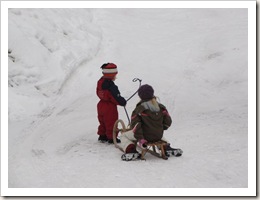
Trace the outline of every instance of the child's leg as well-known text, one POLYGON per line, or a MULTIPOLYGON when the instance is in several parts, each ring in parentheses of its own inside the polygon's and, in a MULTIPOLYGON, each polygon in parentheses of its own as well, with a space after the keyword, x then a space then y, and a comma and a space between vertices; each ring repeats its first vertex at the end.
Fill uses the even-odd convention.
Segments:
POLYGON ((99 123, 97 134, 100 135, 104 135, 105 137, 106 131, 104 116, 102 111, 103 107, 102 109, 102 104, 100 101, 97 106, 98 119, 99 123))
POLYGON ((100 135, 105 135, 106 132, 105 125, 104 121, 102 116, 98 116, 99 126, 98 125, 98 130, 97 134, 100 135))
POLYGON ((106 129, 106 135, 109 140, 112 140, 113 138, 113 130, 114 124, 118 119, 118 114, 117 107, 115 105, 111 105, 109 104, 107 109, 108 109, 104 116, 104 120, 106 129))
POLYGON ((126 150, 130 145, 133 146, 133 144, 135 149, 135 145, 134 143, 136 140, 134 136, 134 134, 132 130, 128 130, 130 131, 124 132, 124 133, 120 135, 121 143, 119 144, 124 151, 125 152, 127 153, 126 150))

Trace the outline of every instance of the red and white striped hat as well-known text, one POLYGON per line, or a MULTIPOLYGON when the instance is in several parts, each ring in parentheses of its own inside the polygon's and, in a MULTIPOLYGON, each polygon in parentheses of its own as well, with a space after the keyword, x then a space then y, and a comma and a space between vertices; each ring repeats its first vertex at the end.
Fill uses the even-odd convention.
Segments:
POLYGON ((105 78, 114 78, 118 72, 117 70, 117 66, 115 64, 111 63, 106 63, 101 66, 104 79, 105 78))

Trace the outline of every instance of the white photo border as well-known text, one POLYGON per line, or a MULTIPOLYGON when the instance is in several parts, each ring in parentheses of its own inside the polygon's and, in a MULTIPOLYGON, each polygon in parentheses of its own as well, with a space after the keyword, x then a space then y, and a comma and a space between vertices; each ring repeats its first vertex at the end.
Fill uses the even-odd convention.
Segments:
POLYGON ((146 196, 256 196, 256 1, 1 1, 1 89, 1 196, 118 196, 146 196), (8 58, 7 54, 8 44, 8 8, 58 8, 145 8, 248 8, 248 188, 226 188, 222 189, 218 188, 201 189, 195 188, 174 188, 168 189, 164 188, 160 189, 154 188, 150 189, 142 188, 132 189, 129 188, 119 189, 125 192, 118 192, 118 188, 103 188, 101 193, 99 188, 12 188, 8 188, 8 83, 8 67, 8 58))

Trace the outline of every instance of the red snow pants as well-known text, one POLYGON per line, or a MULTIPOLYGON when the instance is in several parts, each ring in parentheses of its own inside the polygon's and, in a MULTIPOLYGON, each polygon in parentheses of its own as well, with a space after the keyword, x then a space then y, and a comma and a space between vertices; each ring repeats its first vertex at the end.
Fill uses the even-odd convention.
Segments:
POLYGON ((98 130, 97 134, 100 135, 106 135, 109 140, 112 139, 113 139, 113 128, 114 124, 118 118, 118 114, 117 105, 109 101, 100 100, 98 104, 97 105, 98 118, 99 122, 98 130))

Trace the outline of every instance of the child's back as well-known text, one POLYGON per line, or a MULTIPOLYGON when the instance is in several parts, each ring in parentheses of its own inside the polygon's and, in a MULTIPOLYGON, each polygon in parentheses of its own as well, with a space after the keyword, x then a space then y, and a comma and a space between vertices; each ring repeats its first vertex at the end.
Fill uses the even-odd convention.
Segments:
POLYGON ((111 63, 106 63, 101 66, 103 74, 103 75, 99 80, 97 83, 96 93, 100 100, 97 105, 97 106, 99 125, 97 134, 99 135, 98 141, 105 142, 113 143, 113 128, 114 124, 118 118, 118 114, 117 105, 125 106, 126 104, 126 100, 122 97, 121 96, 117 86, 115 85, 114 81, 117 74, 117 67, 115 64, 111 63))

